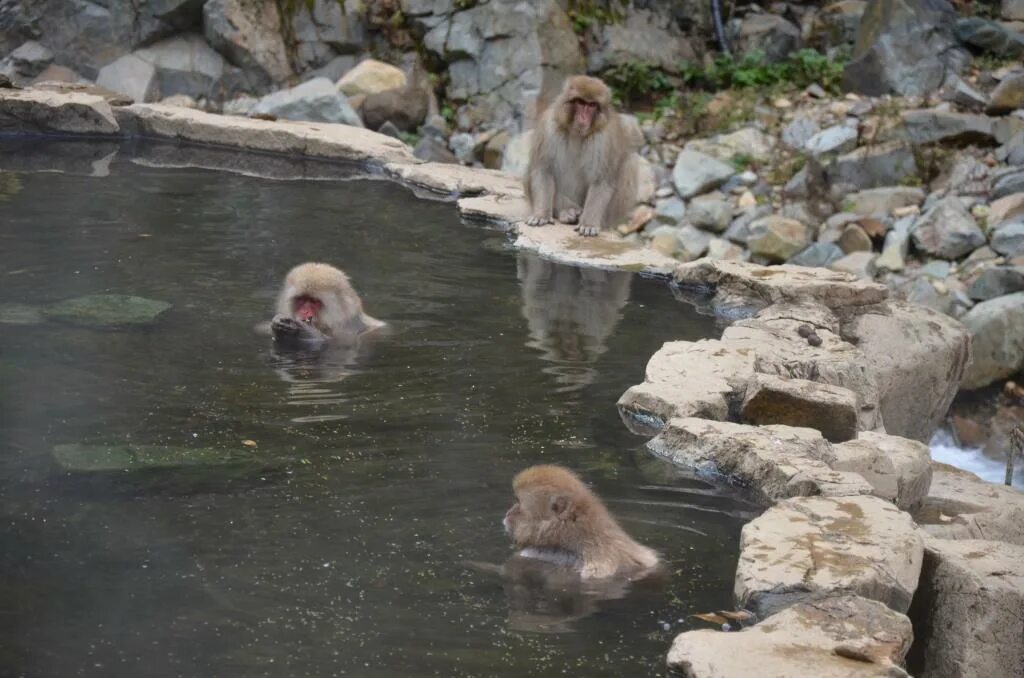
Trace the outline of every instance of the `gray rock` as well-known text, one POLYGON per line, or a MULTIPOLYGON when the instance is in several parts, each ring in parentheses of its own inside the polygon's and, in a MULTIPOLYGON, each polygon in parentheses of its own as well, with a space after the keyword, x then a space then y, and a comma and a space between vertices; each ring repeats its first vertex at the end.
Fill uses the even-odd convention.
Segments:
POLYGON ((890 186, 863 190, 846 196, 844 202, 849 204, 849 210, 859 215, 864 215, 884 217, 888 216, 896 209, 913 205, 920 205, 925 199, 924 191, 917 187, 890 186))
POLYGON ((340 80, 344 74, 354 68, 358 62, 358 57, 353 54, 344 54, 336 56, 321 67, 308 71, 302 75, 304 80, 313 79, 319 77, 325 77, 333 82, 340 80))
POLYGON ((971 213, 966 209, 960 199, 955 196, 950 196, 942 200, 922 215, 914 225, 912 235, 915 247, 931 255, 947 259, 957 259, 967 255, 975 249, 985 244, 986 239, 971 213))
POLYGON ((769 63, 782 61, 802 46, 802 41, 800 29, 782 17, 774 14, 747 14, 732 35, 732 43, 739 53, 746 55, 761 52, 769 63))
POLYGON ((980 302, 964 315, 961 321, 971 333, 973 359, 962 382, 962 387, 968 389, 981 388, 997 380, 1011 376, 1024 366, 1024 291, 980 302))
POLYGON ((651 65, 668 72, 675 73, 683 62, 695 62, 697 56, 687 37, 681 30, 669 11, 660 11, 655 3, 650 9, 630 8, 621 21, 595 22, 585 34, 587 49, 587 71, 593 73, 599 73, 613 67, 625 64, 631 65, 639 63, 651 65))
POLYGON ((1001 225, 992 232, 991 239, 991 248, 1004 256, 1013 257, 1024 255, 1024 219, 1018 219, 1001 225))
POLYGON ((197 98, 215 98, 220 94, 216 91, 226 71, 223 57, 211 48, 199 34, 183 34, 154 44, 148 47, 135 51, 133 55, 152 65, 156 76, 156 88, 155 97, 164 98, 178 94, 182 94, 197 98))
POLYGON ((943 100, 954 104, 962 109, 975 112, 981 112, 988 104, 988 98, 983 94, 963 81, 959 76, 951 76, 947 81, 940 94, 943 100))
POLYGON ((71 324, 89 327, 113 327, 150 324, 172 307, 169 303, 135 296, 98 294, 70 299, 44 308, 43 312, 46 317, 71 324))
POLYGON ((1024 291, 1024 266, 994 266, 985 269, 971 284, 968 290, 968 294, 971 299, 979 301, 985 301, 1009 294, 1024 291))
POLYGON ((1009 75, 1003 79, 991 93, 987 111, 994 114, 1005 114, 1024 107, 1024 72, 1018 72, 1009 75))
POLYGON ((1024 21, 1024 0, 1002 0, 1001 7, 1001 15, 1003 19, 1010 21, 1024 21))
POLYGON ((746 244, 752 253, 773 262, 782 263, 805 248, 810 242, 809 229, 801 222, 783 217, 772 215, 757 220, 750 224, 750 234, 746 244))
POLYGON ((378 128, 378 132, 397 139, 401 139, 401 131, 393 124, 389 121, 387 121, 378 128))
POLYGON ((1009 165, 1017 167, 1024 166, 1024 130, 1015 135, 996 151, 996 158, 1009 165))
POLYGON ((449 150, 445 141, 432 135, 424 135, 416 146, 414 150, 415 157, 428 162, 437 162, 453 164, 457 164, 458 160, 454 154, 449 150))
POLYGON ((958 38, 964 44, 982 52, 987 52, 998 56, 1012 58, 1024 54, 1024 36, 1019 33, 997 23, 976 17, 962 18, 957 22, 955 30, 958 38))
POLYGON ((948 261, 933 260, 922 266, 917 270, 917 274, 921 276, 937 280, 945 280, 951 272, 952 266, 948 261))
POLYGON ((850 90, 874 96, 890 93, 923 96, 936 91, 950 74, 959 75, 969 61, 969 55, 960 47, 954 32, 957 14, 945 0, 874 0, 869 3, 859 26, 852 61, 844 68, 843 86, 850 90))
POLYGON ((993 184, 989 200, 994 201, 1012 194, 1017 193, 1024 192, 1024 169, 1009 172, 998 177, 993 184))
POLYGON ((367 95, 360 110, 360 114, 366 126, 371 129, 377 129, 388 120, 402 131, 413 132, 424 123, 430 107, 430 93, 419 87, 411 86, 405 88, 397 88, 367 95))
POLYGON ((900 184, 906 180, 917 176, 918 170, 912 149, 898 141, 870 146, 866 146, 841 156, 826 171, 826 181, 832 196, 840 200, 848 193, 858 190, 900 184))
POLYGON ((707 252, 712 236, 708 233, 689 224, 679 228, 676 235, 678 243, 675 256, 682 261, 692 261, 702 256, 707 252))
POLYGON ((672 197, 659 200, 655 203, 655 211, 654 220, 658 223, 672 225, 676 225, 680 223, 686 215, 687 212, 685 204, 682 200, 676 197, 672 197))
POLYGON ((805 145, 805 150, 813 155, 818 156, 830 153, 843 153, 853 150, 857 145, 858 132, 856 128, 844 125, 837 125, 819 132, 809 139, 805 145))
POLYGON ((250 110, 250 115, 269 114, 283 119, 346 124, 358 127, 363 127, 361 120, 348 102, 345 96, 338 91, 334 84, 325 78, 318 78, 300 84, 293 88, 278 91, 264 97, 250 110))
POLYGON ((226 115, 247 116, 259 102, 258 98, 242 95, 224 102, 222 106, 222 113, 226 115))
POLYGON ((472 134, 466 133, 455 133, 449 140, 449 147, 459 161, 465 164, 473 163, 474 158, 474 152, 476 145, 476 139, 472 134))
POLYGON ((871 239, 860 225, 856 224, 849 224, 844 229, 836 243, 846 255, 855 252, 870 252, 873 248, 871 239))
POLYGON ((771 205, 758 205, 754 207, 747 208, 744 212, 734 219, 724 234, 727 239, 735 243, 746 245, 750 235, 750 227, 753 222, 767 216, 771 215, 773 212, 771 205))
POLYGON ((41 311, 34 306, 24 304, 12 303, 4 303, 0 305, 0 324, 17 325, 34 325, 42 323, 45 319, 41 311))
POLYGON ((910 236, 908 232, 893 230, 886 234, 885 241, 882 252, 875 261, 876 270, 883 271, 898 272, 903 270, 905 266, 905 259, 908 253, 910 236))
POLYGON ((232 63, 253 76, 262 89, 286 81, 292 73, 283 36, 282 23, 277 4, 272 2, 246 2, 242 0, 208 0, 203 7, 203 31, 208 43, 232 63))
POLYGON ((677 157, 675 166, 673 170, 673 181, 679 194, 684 198, 690 198, 705 192, 720 185, 736 173, 733 167, 711 157, 695 151, 682 150, 677 157))
POLYGON ((771 160, 774 151, 775 139, 764 132, 753 127, 744 127, 733 132, 716 135, 710 138, 702 139, 694 139, 686 143, 684 149, 705 154, 721 161, 728 162, 740 157, 760 162, 771 160))
POLYGON ((796 118, 784 127, 781 134, 781 140, 783 144, 794 150, 803 150, 809 140, 817 134, 820 130, 818 123, 812 118, 805 116, 801 116, 796 118))
POLYGON ((746 253, 743 248, 728 241, 723 238, 713 238, 709 241, 706 256, 707 258, 717 260, 723 260, 742 261, 746 259, 746 253))
POLYGON ((921 145, 934 143, 955 144, 982 144, 995 145, 994 120, 984 115, 950 112, 931 109, 905 111, 902 115, 903 128, 909 141, 921 145))
POLYGON ((930 309, 946 315, 951 315, 955 300, 946 292, 940 293, 936 288, 934 282, 925 277, 915 277, 897 286, 895 290, 899 298, 918 306, 930 309))
POLYGON ((731 223, 733 215, 733 209, 731 203, 719 198, 714 198, 706 196, 694 199, 690 204, 686 215, 691 224, 699 228, 717 233, 725 231, 731 223))
POLYGON ((842 249, 834 243, 816 242, 802 250, 787 261, 788 264, 809 267, 828 267, 831 263, 840 259, 844 256, 842 249))
MULTIPOLYGON (((294 43, 294 55, 299 70, 320 67, 328 63, 339 53, 353 53, 364 50, 366 43, 366 27, 355 1, 313 0, 313 3, 298 3, 290 20, 291 37, 294 43)), ((340 75, 331 81, 339 79, 340 75)))
POLYGON ((873 252, 867 251, 858 251, 847 255, 840 259, 831 263, 828 267, 833 270, 850 273, 864 280, 872 280, 876 269, 874 263, 877 256, 873 252))
POLYGON ((0 133, 29 134, 43 133, 108 135, 118 133, 120 129, 110 105, 103 97, 79 92, 67 94, 34 88, 23 90, 0 89, 0 133))
POLYGON ((54 57, 53 52, 35 40, 24 43, 8 55, 0 65, 0 70, 7 66, 16 75, 24 79, 31 79, 38 75, 50 65, 54 57))
POLYGON ((852 45, 856 37, 856 32, 868 3, 863 0, 840 0, 823 6, 820 13, 815 17, 814 36, 830 47, 852 45))
POLYGON ((133 54, 121 57, 100 69, 97 84, 101 86, 123 94, 138 102, 152 101, 159 98, 156 76, 156 71, 153 65, 133 54))

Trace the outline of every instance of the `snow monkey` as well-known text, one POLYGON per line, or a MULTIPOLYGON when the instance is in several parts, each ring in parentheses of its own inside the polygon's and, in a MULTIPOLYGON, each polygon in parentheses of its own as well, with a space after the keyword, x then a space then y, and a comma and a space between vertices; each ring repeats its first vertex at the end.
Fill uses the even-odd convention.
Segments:
POLYGON ((331 340, 339 340, 345 343, 352 343, 361 335, 384 327, 384 323, 371 317, 364 313, 361 301, 346 275, 339 269, 325 263, 304 263, 293 268, 287 275, 277 300, 276 313, 269 326, 275 342, 280 344, 306 346, 322 344, 331 340))
POLYGON ((630 538, 609 513, 599 498, 572 472, 559 466, 539 465, 520 472, 512 481, 516 501, 506 513, 503 523, 506 530, 511 536, 518 551, 517 556, 562 564, 579 573, 581 580, 594 580, 613 577, 636 579, 652 574, 659 566, 658 554, 630 538))
POLYGON ((531 217, 526 221, 531 226, 549 224, 555 216, 563 223, 577 224, 575 231, 584 236, 595 236, 603 228, 610 228, 625 220, 635 205, 637 194, 637 169, 632 146, 620 117, 612 108, 610 90, 600 79, 586 76, 574 76, 567 80, 557 98, 541 115, 533 134, 525 186, 525 191, 531 207, 531 217))

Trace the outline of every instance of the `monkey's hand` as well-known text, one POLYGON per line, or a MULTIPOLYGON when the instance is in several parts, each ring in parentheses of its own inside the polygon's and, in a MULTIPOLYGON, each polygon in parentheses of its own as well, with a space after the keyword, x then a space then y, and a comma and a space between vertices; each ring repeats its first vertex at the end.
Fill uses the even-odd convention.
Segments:
POLYGON ((540 226, 544 225, 551 224, 553 220, 549 217, 541 216, 533 216, 526 220, 527 225, 532 226, 540 226))
POLYGON ((584 237, 593 237, 597 236, 600 230, 600 227, 584 224, 579 224, 574 230, 580 235, 584 237))
POLYGON ((271 328, 273 339, 278 343, 311 342, 321 342, 326 338, 319 330, 310 324, 297 321, 289 316, 277 315, 271 320, 271 328))
POLYGON ((579 208, 571 207, 561 211, 558 217, 558 221, 565 224, 575 224, 578 222, 582 212, 579 208))

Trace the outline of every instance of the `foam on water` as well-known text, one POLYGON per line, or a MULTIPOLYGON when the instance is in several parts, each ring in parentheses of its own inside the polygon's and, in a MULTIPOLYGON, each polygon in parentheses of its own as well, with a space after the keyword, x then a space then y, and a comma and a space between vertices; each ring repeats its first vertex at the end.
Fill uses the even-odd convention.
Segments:
MULTIPOLYGON (((980 448, 967 448, 958 446, 949 431, 940 428, 930 441, 930 449, 933 460, 951 465, 975 474, 984 480, 995 483, 1002 484, 1005 478, 1005 462, 992 459, 985 456, 980 448)), ((1024 487, 1024 468, 1017 468, 1015 471, 1013 483, 1015 487, 1024 487)), ((1024 467, 1024 462, 1017 465, 1024 467)))

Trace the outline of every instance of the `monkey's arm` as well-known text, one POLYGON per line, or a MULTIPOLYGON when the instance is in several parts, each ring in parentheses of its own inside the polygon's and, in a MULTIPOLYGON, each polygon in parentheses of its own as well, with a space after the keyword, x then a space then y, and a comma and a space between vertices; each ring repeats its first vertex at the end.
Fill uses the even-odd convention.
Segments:
POLYGON ((530 226, 538 226, 551 223, 554 209, 555 188, 555 178, 549 167, 539 166, 531 169, 530 183, 532 202, 532 215, 527 222, 530 226))
POLYGON ((289 317, 277 314, 271 321, 271 330, 274 341, 283 344, 319 344, 327 341, 328 337, 310 323, 299 322, 289 317))
POLYGON ((614 192, 614 186, 610 183, 604 181, 593 184, 589 189, 584 204, 583 211, 576 229, 581 236, 596 236, 602 227, 606 214, 614 192))

